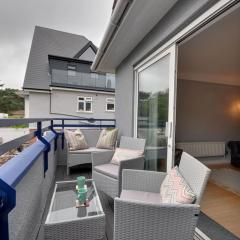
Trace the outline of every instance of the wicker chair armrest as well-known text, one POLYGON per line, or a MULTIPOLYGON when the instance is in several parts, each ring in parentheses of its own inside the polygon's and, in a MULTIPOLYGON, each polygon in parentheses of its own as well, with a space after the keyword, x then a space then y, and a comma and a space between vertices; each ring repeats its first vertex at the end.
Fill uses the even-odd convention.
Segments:
POLYGON ((94 152, 91 154, 92 158, 92 166, 95 166, 109 163, 111 160, 113 156, 114 152, 114 150, 110 151, 102 152, 94 152))
POLYGON ((124 169, 137 169, 142 170, 144 167, 144 156, 141 157, 133 158, 121 161, 120 162, 120 170, 122 171, 124 169))
POLYGON ((115 198, 114 203, 114 240, 136 239, 141 240, 150 239, 193 239, 193 237, 197 223, 198 217, 200 210, 200 206, 193 204, 152 204, 140 202, 136 202, 123 200, 119 198, 115 198))
POLYGON ((165 177, 166 177, 167 173, 161 172, 148 171, 140 170, 123 170, 122 179, 122 189, 129 190, 143 191, 154 192, 159 193, 161 184, 165 177))

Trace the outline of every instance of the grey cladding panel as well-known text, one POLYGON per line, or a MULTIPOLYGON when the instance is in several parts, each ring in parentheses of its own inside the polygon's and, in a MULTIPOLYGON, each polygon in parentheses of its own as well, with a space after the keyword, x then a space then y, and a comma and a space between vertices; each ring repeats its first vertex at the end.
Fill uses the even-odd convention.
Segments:
POLYGON ((48 72, 49 70, 48 55, 53 55, 65 57, 72 58, 89 42, 86 38, 82 36, 54 30, 37 26, 35 29, 31 48, 26 71, 24 83, 23 88, 42 89, 49 90, 50 78, 48 72))

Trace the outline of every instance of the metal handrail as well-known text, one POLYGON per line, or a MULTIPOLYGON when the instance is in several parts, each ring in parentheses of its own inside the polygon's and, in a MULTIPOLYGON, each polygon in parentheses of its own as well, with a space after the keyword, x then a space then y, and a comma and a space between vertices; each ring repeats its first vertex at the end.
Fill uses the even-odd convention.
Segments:
POLYGON ((89 118, 79 117, 77 118, 31 118, 13 119, 0 119, 0 127, 7 127, 22 124, 34 123, 39 122, 44 122, 53 120, 55 121, 59 120, 58 121, 62 120, 66 121, 71 120, 71 121, 82 120, 90 122, 93 121, 111 121, 115 123, 116 120, 114 119, 101 119, 89 118))
MULTIPOLYGON (((98 128, 102 128, 115 127, 116 122, 115 119, 105 119, 83 118, 25 118, 23 119, 0 119, 0 127, 7 127, 16 125, 21 124, 35 123, 42 122, 50 121, 51 123, 52 124, 47 127, 42 129, 42 133, 49 129, 54 128, 60 128, 64 129, 66 127, 98 128), (71 123, 72 124, 67 124, 66 121, 81 121, 75 124, 71 123), (61 121, 61 123, 54 123, 54 121, 61 121), (111 122, 108 124, 104 122, 106 122, 111 122)), ((33 132, 22 136, 20 137, 0 145, 0 155, 1 155, 12 149, 13 149, 19 146, 25 142, 33 138, 36 133, 37 132, 33 132)))

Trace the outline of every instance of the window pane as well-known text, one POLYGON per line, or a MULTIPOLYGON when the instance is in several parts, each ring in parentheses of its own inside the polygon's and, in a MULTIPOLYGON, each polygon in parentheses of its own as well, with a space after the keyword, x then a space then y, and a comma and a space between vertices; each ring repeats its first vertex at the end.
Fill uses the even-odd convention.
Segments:
POLYGON ((86 101, 92 101, 92 97, 86 97, 86 99, 85 97, 86 101))
POLYGON ((91 104, 92 106, 91 102, 86 102, 86 111, 91 111, 91 104))
POLYGON ((80 111, 84 111, 84 103, 83 102, 79 102, 78 105, 78 110, 80 111))
POLYGON ((76 71, 72 70, 68 70, 68 76, 76 76, 76 71))
POLYGON ((145 157, 146 163, 145 165, 148 170, 155 170, 164 171, 166 170, 167 148, 167 138, 165 135, 168 119, 168 110, 169 88, 169 56, 166 56, 141 72, 139 74, 139 82, 138 105, 138 138, 146 138, 146 153, 145 157))
POLYGON ((82 97, 77 98, 81 101, 84 101, 84 98, 82 97))
POLYGON ((107 106, 107 110, 114 110, 114 104, 110 103, 108 103, 107 106))
POLYGON ((76 76, 76 66, 68 66, 68 76, 76 76))

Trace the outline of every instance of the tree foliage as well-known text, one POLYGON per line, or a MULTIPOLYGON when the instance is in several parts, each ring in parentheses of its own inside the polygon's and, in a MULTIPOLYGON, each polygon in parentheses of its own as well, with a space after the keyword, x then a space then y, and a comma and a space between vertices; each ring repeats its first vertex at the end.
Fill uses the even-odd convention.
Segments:
POLYGON ((162 127, 165 126, 165 125, 168 120, 168 90, 164 92, 159 91, 154 94, 153 94, 145 92, 139 92, 139 117, 145 119, 145 124, 152 126, 158 127, 162 127))
POLYGON ((10 113, 14 111, 23 110, 24 108, 24 99, 21 97, 17 95, 17 91, 19 90, 7 88, 6 89, 0 90, 0 112, 5 113, 12 114, 10 113))

